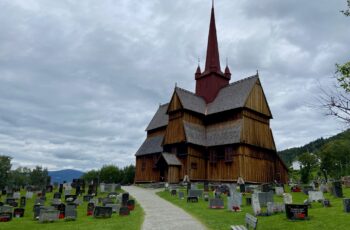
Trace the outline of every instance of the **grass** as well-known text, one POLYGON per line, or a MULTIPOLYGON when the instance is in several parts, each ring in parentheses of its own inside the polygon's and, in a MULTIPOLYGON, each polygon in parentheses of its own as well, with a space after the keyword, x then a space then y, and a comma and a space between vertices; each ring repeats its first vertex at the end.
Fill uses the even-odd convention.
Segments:
MULTIPOLYGON (((27 199, 27 203, 25 209, 25 214, 23 218, 14 218, 9 222, 0 222, 0 230, 23 230, 21 229, 29 230, 33 229, 52 230, 63 230, 61 229, 70 230, 96 230, 100 229, 107 230, 123 229, 130 230, 136 230, 140 229, 143 222, 144 216, 144 212, 140 205, 136 202, 134 210, 130 212, 130 216, 120 216, 114 213, 111 218, 107 219, 95 219, 94 217, 86 215, 88 201, 77 207, 78 217, 76 221, 69 221, 61 220, 51 223, 40 223, 33 219, 33 213, 32 209, 36 198, 34 194, 33 199, 27 199)), ((53 193, 46 193, 47 199, 45 205, 50 206, 50 201, 53 196, 53 193)), ((105 197, 108 193, 100 193, 98 197, 105 197)), ((25 192, 21 192, 21 196, 25 194, 25 192)), ((6 199, 4 195, 2 200, 6 199)), ((78 198, 82 200, 82 197, 78 198)))
MULTIPOLYGON (((326 208, 317 202, 312 203, 312 207, 308 212, 310 220, 304 221, 291 221, 287 219, 285 213, 275 214, 271 216, 258 216, 258 230, 275 230, 279 229, 292 230, 310 230, 337 229, 341 230, 350 229, 350 213, 345 213, 343 210, 342 198, 335 198, 329 194, 325 193, 325 197, 330 200, 332 207, 326 208)), ((209 209, 208 207, 209 203, 200 198, 198 203, 187 203, 185 199, 181 200, 176 196, 171 196, 169 191, 162 191, 157 193, 162 198, 180 207, 200 221, 210 229, 218 230, 223 229, 227 230, 232 225, 244 224, 244 217, 246 212, 253 214, 252 206, 245 206, 245 198, 243 195, 243 204, 241 212, 231 212, 227 210, 226 205, 227 200, 226 196, 224 197, 225 209, 209 209)), ((292 193, 293 199, 293 203, 302 203, 308 197, 303 193, 292 193)), ((350 189, 343 189, 344 197, 350 197, 350 189)), ((274 196, 274 202, 282 202, 282 197, 274 196)), ((212 192, 209 196, 213 196, 212 192)))

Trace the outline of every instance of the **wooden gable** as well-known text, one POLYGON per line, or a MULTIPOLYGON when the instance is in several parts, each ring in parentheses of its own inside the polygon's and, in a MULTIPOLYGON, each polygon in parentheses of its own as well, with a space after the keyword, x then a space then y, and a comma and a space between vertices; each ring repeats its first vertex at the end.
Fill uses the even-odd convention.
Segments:
POLYGON ((263 114, 267 116, 268 117, 272 118, 272 114, 271 112, 264 93, 263 89, 261 85, 260 80, 257 80, 247 99, 245 103, 245 107, 246 107, 253 110, 263 114))
POLYGON ((183 107, 180 100, 178 95, 177 94, 175 90, 174 92, 170 102, 167 110, 167 114, 183 109, 183 107))

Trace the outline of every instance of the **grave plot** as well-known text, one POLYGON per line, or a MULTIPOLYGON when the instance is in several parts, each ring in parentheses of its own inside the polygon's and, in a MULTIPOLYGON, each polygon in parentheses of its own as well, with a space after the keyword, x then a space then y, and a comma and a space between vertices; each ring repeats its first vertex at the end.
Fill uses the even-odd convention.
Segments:
POLYGON ((94 217, 97 218, 111 218, 112 214, 112 208, 110 207, 96 206, 94 209, 94 217))

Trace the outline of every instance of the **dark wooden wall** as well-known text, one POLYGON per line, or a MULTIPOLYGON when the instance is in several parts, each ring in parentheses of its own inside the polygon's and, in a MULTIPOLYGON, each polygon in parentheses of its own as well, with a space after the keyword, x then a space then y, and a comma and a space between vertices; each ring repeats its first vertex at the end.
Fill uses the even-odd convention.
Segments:
POLYGON ((160 176, 159 171, 158 169, 154 167, 155 163, 159 156, 159 154, 150 154, 152 155, 148 155, 136 157, 135 182, 135 183, 150 182, 155 182, 160 180, 160 176))

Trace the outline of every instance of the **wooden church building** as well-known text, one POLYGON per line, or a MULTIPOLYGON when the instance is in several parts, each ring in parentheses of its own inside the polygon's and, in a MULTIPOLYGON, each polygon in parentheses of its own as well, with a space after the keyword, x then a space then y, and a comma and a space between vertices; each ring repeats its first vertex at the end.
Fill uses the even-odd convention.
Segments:
POLYGON ((136 153, 136 166, 135 183, 142 183, 166 181, 170 183, 177 183, 188 177, 192 181, 207 181, 236 182, 238 177, 242 177, 246 183, 262 183, 276 181, 286 183, 288 179, 288 173, 287 168, 277 154, 272 132, 270 128, 270 121, 272 115, 263 90, 258 74, 241 80, 230 83, 231 74, 227 65, 223 73, 221 70, 215 22, 214 9, 212 7, 205 68, 202 72, 199 65, 195 73, 196 88, 194 93, 178 87, 175 88, 169 103, 160 106, 146 129, 147 137, 136 153))

